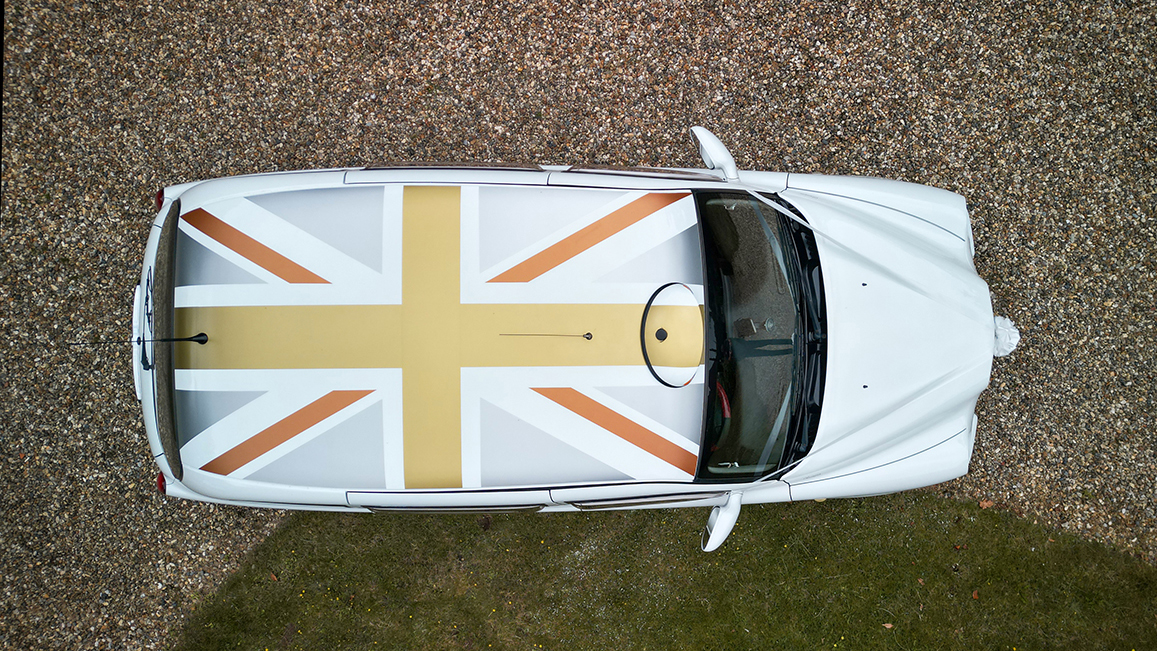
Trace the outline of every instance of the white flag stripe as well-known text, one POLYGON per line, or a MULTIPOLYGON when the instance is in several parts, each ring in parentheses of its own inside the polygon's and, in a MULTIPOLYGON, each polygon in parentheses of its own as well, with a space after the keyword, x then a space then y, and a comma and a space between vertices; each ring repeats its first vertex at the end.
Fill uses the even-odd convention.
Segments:
POLYGON ((204 430, 181 449, 182 459, 187 466, 198 468, 332 391, 343 390, 368 390, 373 391, 337 414, 348 414, 337 420, 326 419, 328 426, 317 429, 318 425, 294 437, 231 474, 235 477, 244 477, 289 453, 329 428, 364 409, 366 401, 380 401, 383 412, 383 443, 387 488, 404 488, 402 425, 402 369, 292 369, 270 370, 197 370, 177 369, 174 380, 176 390, 219 391, 262 391, 266 393, 204 430))
POLYGON ((242 285, 203 285, 179 287, 175 288, 174 299, 176 307, 244 306, 341 305, 401 305, 400 285, 392 286, 388 283, 368 284, 364 286, 319 284, 290 284, 278 279, 277 284, 265 285, 254 284, 242 285))
MULTIPOLYGON (((181 221, 178 225, 179 230, 207 249, 240 268, 244 271, 267 283, 278 284, 288 284, 285 280, 219 242, 215 239, 207 235, 187 222, 181 221)), ((177 292, 184 288, 177 287, 177 292)))
POLYGON ((323 386, 327 391, 340 390, 382 390, 401 386, 402 370, 397 368, 352 368, 342 369, 176 369, 175 374, 175 388, 179 390, 220 391, 271 391, 294 385, 306 385, 323 386))
MULTIPOLYGON (((467 399, 472 402, 471 409, 477 411, 479 399, 484 399, 573 447, 631 477, 686 479, 687 475, 680 470, 532 390, 544 387, 574 387, 588 395, 592 386, 635 386, 654 381, 645 367, 512 367, 508 368, 479 368, 463 369, 462 379, 463 413, 463 445, 465 449, 468 439, 475 439, 480 418, 475 414, 472 428, 466 428, 467 399)), ((702 383, 684 388, 689 395, 701 399, 702 383)), ((690 441, 673 439, 680 446, 694 453, 694 448, 686 448, 690 441)), ((468 460, 464 452, 464 467, 468 460)))
POLYGON ((527 388, 515 397, 508 395, 497 405, 566 444, 624 474, 631 477, 652 480, 670 479, 683 480, 687 478, 686 473, 568 409, 527 388))
MULTIPOLYGON (((234 471, 230 476, 243 479, 265 467, 311 441, 320 435, 361 412, 367 408, 372 408, 378 398, 373 392, 305 430, 234 471)), ((310 403, 305 403, 300 406, 305 406, 310 403)))
MULTIPOLYGON (((382 304, 401 304, 402 300, 401 292, 403 273, 402 229, 403 221, 402 215, 404 186, 399 185, 387 185, 384 189, 382 224, 382 262, 381 277, 370 293, 384 297, 382 304)), ((360 287, 363 291, 372 288, 360 287)))
POLYGON ((592 399, 600 403, 672 443, 697 456, 699 452, 699 446, 663 424, 598 390, 593 387, 575 387, 575 389, 592 399))
MULTIPOLYGON (((632 477, 655 477, 650 473, 659 472, 661 476, 685 480, 685 473, 536 393, 532 388, 571 387, 698 456, 699 446, 668 427, 610 397, 594 387, 631 386, 650 386, 654 381, 646 367, 507 367, 462 369, 463 461, 464 485, 481 485, 480 426, 480 400, 485 399, 576 448, 632 477), (643 466, 619 467, 610 462, 607 456, 623 449, 620 443, 631 447, 630 458, 650 457, 643 466), (478 466, 478 484, 466 484, 467 465, 478 466), (556 419, 554 409, 543 407, 546 402, 579 419, 556 419), (597 430, 597 438, 584 440, 593 430, 597 430), (612 438, 611 448, 599 447, 612 438)), ((688 386, 669 390, 685 392, 688 400, 703 401, 704 373, 701 365, 688 386)), ((697 421, 687 424, 690 432, 697 434, 702 424, 697 421)))
POLYGON ((462 484, 464 488, 481 488, 482 478, 481 421, 481 402, 486 383, 486 373, 475 373, 474 370, 485 370, 487 369, 461 369, 460 391, 461 403, 461 452, 462 484))
MULTIPOLYGON (((504 272, 563 240, 606 217, 611 213, 627 205, 645 195, 645 192, 608 193, 608 203, 590 212, 560 229, 527 246, 484 270, 480 274, 488 280, 504 272)), ((477 224, 477 212, 473 219, 477 224)), ((477 264, 469 269, 478 269, 477 264)), ((476 252, 479 246, 474 246, 476 252)))
POLYGON ((183 446, 181 450, 182 461, 185 465, 199 468, 257 434, 330 392, 330 388, 298 384, 294 386, 268 392, 209 427, 183 446))
POLYGON ((571 284, 594 281, 621 264, 643 255, 672 239, 694 224, 694 212, 690 208, 692 199, 686 198, 659 210, 543 274, 539 279, 571 284))
MULTIPOLYGON (((655 283, 597 282, 610 270, 665 244, 696 224, 695 211, 690 199, 683 199, 658 211, 573 257, 529 282, 488 282, 494 275, 534 255, 564 237, 556 233, 541 242, 540 248, 524 251, 518 259, 512 258, 481 273, 474 273, 475 266, 463 264, 461 272, 461 301, 466 303, 520 304, 533 303, 549 304, 570 303, 624 304, 645 303, 655 290, 655 283)), ((471 224, 465 221, 462 233, 464 255, 471 255, 471 260, 476 262, 478 247, 477 221, 471 224)), ((603 217, 605 213, 581 223, 584 227, 603 217)), ((702 286, 694 286, 693 290, 701 300, 703 293, 702 286)), ((578 229, 570 228, 565 231, 568 236, 578 229)), ((627 198, 634 199, 641 195, 636 193, 627 198)))
POLYGON ((308 270, 333 284, 360 284, 380 282, 382 274, 378 270, 374 270, 328 244, 254 203, 243 198, 206 205, 206 210, 223 221, 308 270))

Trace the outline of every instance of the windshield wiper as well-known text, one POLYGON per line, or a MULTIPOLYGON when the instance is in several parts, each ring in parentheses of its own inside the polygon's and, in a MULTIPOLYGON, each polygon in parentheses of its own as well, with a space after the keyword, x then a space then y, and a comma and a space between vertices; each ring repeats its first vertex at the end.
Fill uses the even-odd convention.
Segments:
POLYGON ((821 405, 826 348, 826 335, 823 322, 823 293, 820 267, 808 240, 809 225, 787 209, 773 202, 765 201, 792 219, 785 224, 791 241, 790 252, 800 291, 797 330, 803 339, 797 345, 797 358, 793 381, 797 383, 799 394, 796 404, 797 418, 780 462, 783 467, 773 475, 778 477, 801 460, 810 448, 821 405))
MULTIPOLYGON (((826 340, 826 338, 820 313, 820 307, 821 285, 819 277, 819 268, 816 262, 809 260, 807 265, 797 256, 797 267, 800 272, 800 279, 801 293, 804 305, 809 316, 808 328, 806 334, 808 343, 826 340)), ((793 233, 797 241, 797 253, 799 247, 806 247, 806 243, 802 241, 802 233, 797 227, 793 233)))

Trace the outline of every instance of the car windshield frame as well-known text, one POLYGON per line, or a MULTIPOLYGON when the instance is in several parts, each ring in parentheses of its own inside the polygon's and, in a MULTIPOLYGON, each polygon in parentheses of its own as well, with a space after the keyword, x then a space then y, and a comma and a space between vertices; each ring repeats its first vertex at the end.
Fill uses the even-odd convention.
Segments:
MULTIPOLYGON (((815 238, 811 230, 743 191, 695 191, 699 222, 704 279, 706 371, 704 384, 705 398, 702 447, 695 482, 734 482, 753 481, 780 476, 809 452, 818 425, 826 363, 826 310, 815 238), (770 270, 777 267, 790 289, 794 320, 790 341, 780 338, 746 341, 748 336, 728 336, 732 318, 730 289, 723 289, 735 280, 723 280, 730 262, 721 253, 719 240, 708 223, 707 204, 712 198, 748 202, 758 221, 773 259, 764 261, 770 270), (725 389, 721 389, 720 374, 728 364, 732 380, 739 375, 736 347, 749 350, 742 358, 792 355, 791 370, 784 375, 781 360, 779 374, 787 386, 769 391, 767 395, 785 395, 781 403, 769 406, 766 402, 744 411, 756 422, 767 422, 772 408, 778 413, 765 441, 761 439, 757 462, 723 465, 715 458, 718 445, 727 437, 732 408, 725 389), (774 346, 760 346, 760 342, 776 343, 782 352, 776 352, 774 346), (758 347, 772 352, 754 352, 758 347), (720 344, 720 332, 726 339, 720 344)), ((802 221, 803 215, 772 193, 764 195, 802 221)), ((763 292, 768 292, 767 279, 758 276, 763 292)), ((740 431, 727 440, 750 436, 740 431)), ((749 336, 754 338, 760 327, 756 323, 749 336)), ((749 364, 746 382, 753 380, 749 364)), ((782 338, 784 325, 777 329, 782 338)), ((776 326, 767 326, 767 335, 776 326)))

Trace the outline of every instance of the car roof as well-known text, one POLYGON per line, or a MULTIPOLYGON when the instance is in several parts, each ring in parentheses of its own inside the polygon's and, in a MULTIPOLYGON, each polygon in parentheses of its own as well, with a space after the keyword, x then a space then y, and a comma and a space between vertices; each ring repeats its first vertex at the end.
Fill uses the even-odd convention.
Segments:
POLYGON ((249 176, 205 182, 184 192, 177 241, 176 336, 207 332, 209 344, 177 346, 175 407, 183 464, 232 479, 348 489, 513 487, 642 480, 691 480, 698 458, 703 416, 702 256, 696 213, 687 178, 574 172, 410 168, 249 176), (644 363, 640 341, 641 314, 658 287, 673 282, 687 287, 686 298, 654 308, 674 326, 658 365, 688 379, 677 390, 660 384, 644 363))

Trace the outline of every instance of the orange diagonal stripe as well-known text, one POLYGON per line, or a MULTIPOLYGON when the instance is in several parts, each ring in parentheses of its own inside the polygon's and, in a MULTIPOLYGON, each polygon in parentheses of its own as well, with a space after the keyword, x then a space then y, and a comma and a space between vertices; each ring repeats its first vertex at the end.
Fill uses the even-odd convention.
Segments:
POLYGON ((649 193, 618 209, 493 278, 489 282, 527 282, 532 280, 663 208, 687 196, 688 192, 676 193, 649 193))
POLYGON ((314 283, 329 284, 327 281, 221 220, 203 209, 197 208, 182 216, 185 221, 218 242, 290 283, 314 283))
POLYGON ((371 390, 340 390, 331 392, 262 431, 202 466, 201 470, 226 475, 232 472, 289 440, 372 392, 371 390))
POLYGON ((695 474, 697 460, 696 455, 667 440, 655 433, 574 389, 565 388, 532 388, 538 393, 649 453, 689 474, 695 474))

